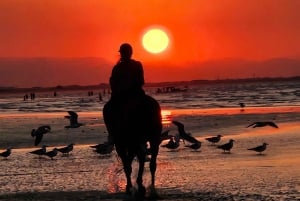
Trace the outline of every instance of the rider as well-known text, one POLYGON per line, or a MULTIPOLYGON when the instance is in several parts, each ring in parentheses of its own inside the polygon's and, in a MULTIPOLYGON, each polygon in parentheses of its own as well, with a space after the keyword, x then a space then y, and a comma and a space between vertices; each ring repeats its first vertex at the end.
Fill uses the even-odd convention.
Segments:
POLYGON ((139 100, 146 95, 143 88, 144 82, 144 73, 142 63, 131 58, 133 53, 132 46, 127 43, 123 43, 120 47, 119 51, 120 53, 120 59, 117 63, 113 68, 109 82, 111 90, 111 97, 109 101, 105 105, 103 109, 103 115, 106 126, 109 134, 108 139, 108 143, 111 144, 113 143, 112 135, 111 134, 114 127, 114 121, 120 113, 121 108, 129 101, 134 105, 136 100, 139 100))

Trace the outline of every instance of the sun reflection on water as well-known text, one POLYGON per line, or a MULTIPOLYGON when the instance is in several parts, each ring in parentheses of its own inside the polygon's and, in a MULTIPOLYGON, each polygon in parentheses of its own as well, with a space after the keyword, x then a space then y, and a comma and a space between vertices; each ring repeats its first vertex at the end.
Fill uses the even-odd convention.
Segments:
POLYGON ((172 112, 169 110, 162 110, 161 112, 162 118, 162 122, 163 126, 167 126, 167 127, 171 124, 172 112))

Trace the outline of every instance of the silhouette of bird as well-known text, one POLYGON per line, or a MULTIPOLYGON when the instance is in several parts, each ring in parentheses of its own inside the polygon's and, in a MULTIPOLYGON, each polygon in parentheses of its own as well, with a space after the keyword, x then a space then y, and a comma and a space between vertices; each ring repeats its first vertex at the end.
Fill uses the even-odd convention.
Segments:
POLYGON ((249 127, 256 128, 254 127, 259 127, 270 126, 276 128, 280 128, 273 122, 268 121, 264 122, 255 122, 247 126, 247 128, 249 127))
POLYGON ((74 143, 72 143, 67 146, 61 148, 57 148, 57 151, 61 152, 63 155, 68 155, 73 149, 74 143))
POLYGON ((193 137, 192 138, 191 134, 187 133, 186 132, 184 128, 184 124, 180 122, 176 121, 172 121, 173 124, 176 125, 179 133, 179 136, 183 139, 191 143, 199 143, 199 141, 193 137))
POLYGON ((220 145, 216 148, 223 149, 224 152, 228 151, 229 153, 231 149, 232 149, 234 140, 232 139, 230 139, 229 142, 222 145, 220 145))
POLYGON ((11 155, 11 149, 13 148, 7 148, 6 151, 0 153, 0 157, 1 156, 7 159, 7 157, 11 155))
POLYGON ((250 148, 247 150, 252 150, 258 152, 260 153, 258 154, 262 154, 262 152, 266 150, 268 144, 267 143, 263 143, 262 145, 256 147, 250 148))
POLYGON ((180 137, 178 136, 172 136, 168 142, 167 144, 161 145, 161 147, 164 147, 170 149, 177 149, 180 145, 179 140, 180 142, 180 137))
POLYGON ((208 137, 204 139, 212 143, 213 144, 217 143, 222 139, 220 138, 224 136, 220 135, 216 135, 218 136, 208 137))
POLYGON ((36 129, 32 129, 31 134, 32 137, 35 137, 35 140, 34 145, 36 146, 40 143, 43 138, 43 135, 51 131, 51 127, 48 125, 43 125, 45 126, 41 126, 36 129))
POLYGON ((190 145, 185 145, 185 147, 188 147, 194 150, 197 150, 201 148, 201 142, 196 142, 198 143, 194 143, 190 145))
POLYGON ((30 154, 34 154, 39 156, 40 158, 40 156, 45 154, 46 152, 46 147, 48 146, 44 145, 43 145, 41 149, 39 149, 29 152, 30 154))
POLYGON ((76 112, 72 111, 68 111, 69 115, 70 116, 65 116, 65 118, 69 119, 70 123, 70 125, 64 127, 67 128, 77 128, 83 125, 82 123, 78 123, 78 114, 76 112))
POLYGON ((53 158, 57 155, 58 151, 57 148, 52 149, 54 150, 45 153, 43 154, 49 157, 53 160, 53 158))
POLYGON ((114 149, 114 145, 110 143, 102 143, 104 144, 100 144, 93 146, 90 147, 95 148, 94 152, 95 150, 95 152, 100 154, 103 155, 110 154, 114 149))
POLYGON ((165 140, 169 139, 173 136, 169 135, 170 130, 167 130, 163 132, 162 133, 160 137, 160 140, 161 142, 165 140))

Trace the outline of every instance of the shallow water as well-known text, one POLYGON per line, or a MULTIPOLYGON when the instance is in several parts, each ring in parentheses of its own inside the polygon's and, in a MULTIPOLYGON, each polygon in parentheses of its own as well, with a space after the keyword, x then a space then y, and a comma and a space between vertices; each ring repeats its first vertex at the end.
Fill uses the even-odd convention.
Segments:
MULTIPOLYGON (((187 92, 169 93, 155 93, 157 88, 146 88, 146 93, 157 99, 163 109, 188 109, 219 108, 230 108, 234 107, 239 108, 239 103, 243 102, 248 107, 257 107, 300 106, 299 97, 300 96, 299 81, 262 81, 243 83, 219 83, 192 85, 188 86, 187 92)), ((57 97, 53 96, 54 91, 36 93, 35 100, 23 100, 24 93, 0 93, 0 113, 21 113, 44 112, 61 112, 71 110, 79 112, 96 111, 102 111, 103 106, 108 100, 110 95, 106 92, 105 95, 101 89, 94 91, 93 96, 88 96, 89 90, 73 91, 57 91, 57 97), (102 101, 99 100, 99 93, 102 94, 102 101)))

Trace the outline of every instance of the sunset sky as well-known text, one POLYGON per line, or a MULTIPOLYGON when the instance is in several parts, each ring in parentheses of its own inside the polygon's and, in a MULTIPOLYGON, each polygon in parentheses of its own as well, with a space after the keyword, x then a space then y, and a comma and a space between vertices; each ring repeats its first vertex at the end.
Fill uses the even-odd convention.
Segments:
MULTIPOLYGON (((77 76, 78 84, 93 84, 103 82, 107 82, 112 65, 117 61, 119 45, 123 42, 130 42, 134 49, 134 58, 143 62, 145 70, 145 76, 147 81, 167 81, 201 79, 213 79, 219 77, 245 77, 253 75, 260 76, 267 76, 267 69, 261 72, 245 72, 246 68, 241 63, 250 61, 255 63, 277 58, 293 59, 292 65, 287 72, 285 67, 269 76, 285 76, 300 75, 300 11, 300 1, 296 0, 232 0, 228 1, 218 0, 145 0, 141 1, 131 0, 10 0, 0 0, 0 58, 49 58, 62 59, 99 57, 101 61, 98 66, 100 75, 103 69, 104 74, 97 76, 93 71, 90 78, 77 76), (142 47, 142 36, 147 28, 155 25, 164 28, 170 37, 170 44, 165 52, 158 54, 151 54, 142 47), (213 65, 215 69, 213 70, 204 63, 230 61, 238 59, 237 69, 227 68, 228 64, 213 65), (196 75, 193 69, 197 69, 196 75)), ((0 79, 0 85, 12 86, 51 85, 64 78, 59 84, 75 84, 76 80, 68 80, 67 74, 58 73, 52 75, 52 82, 43 83, 43 79, 34 83, 28 80, 17 82, 19 78, 18 74, 25 67, 21 65, 13 66, 17 62, 0 62, 0 78, 7 78, 4 84, 0 79)), ((25 72, 31 74, 31 68, 25 72)))

